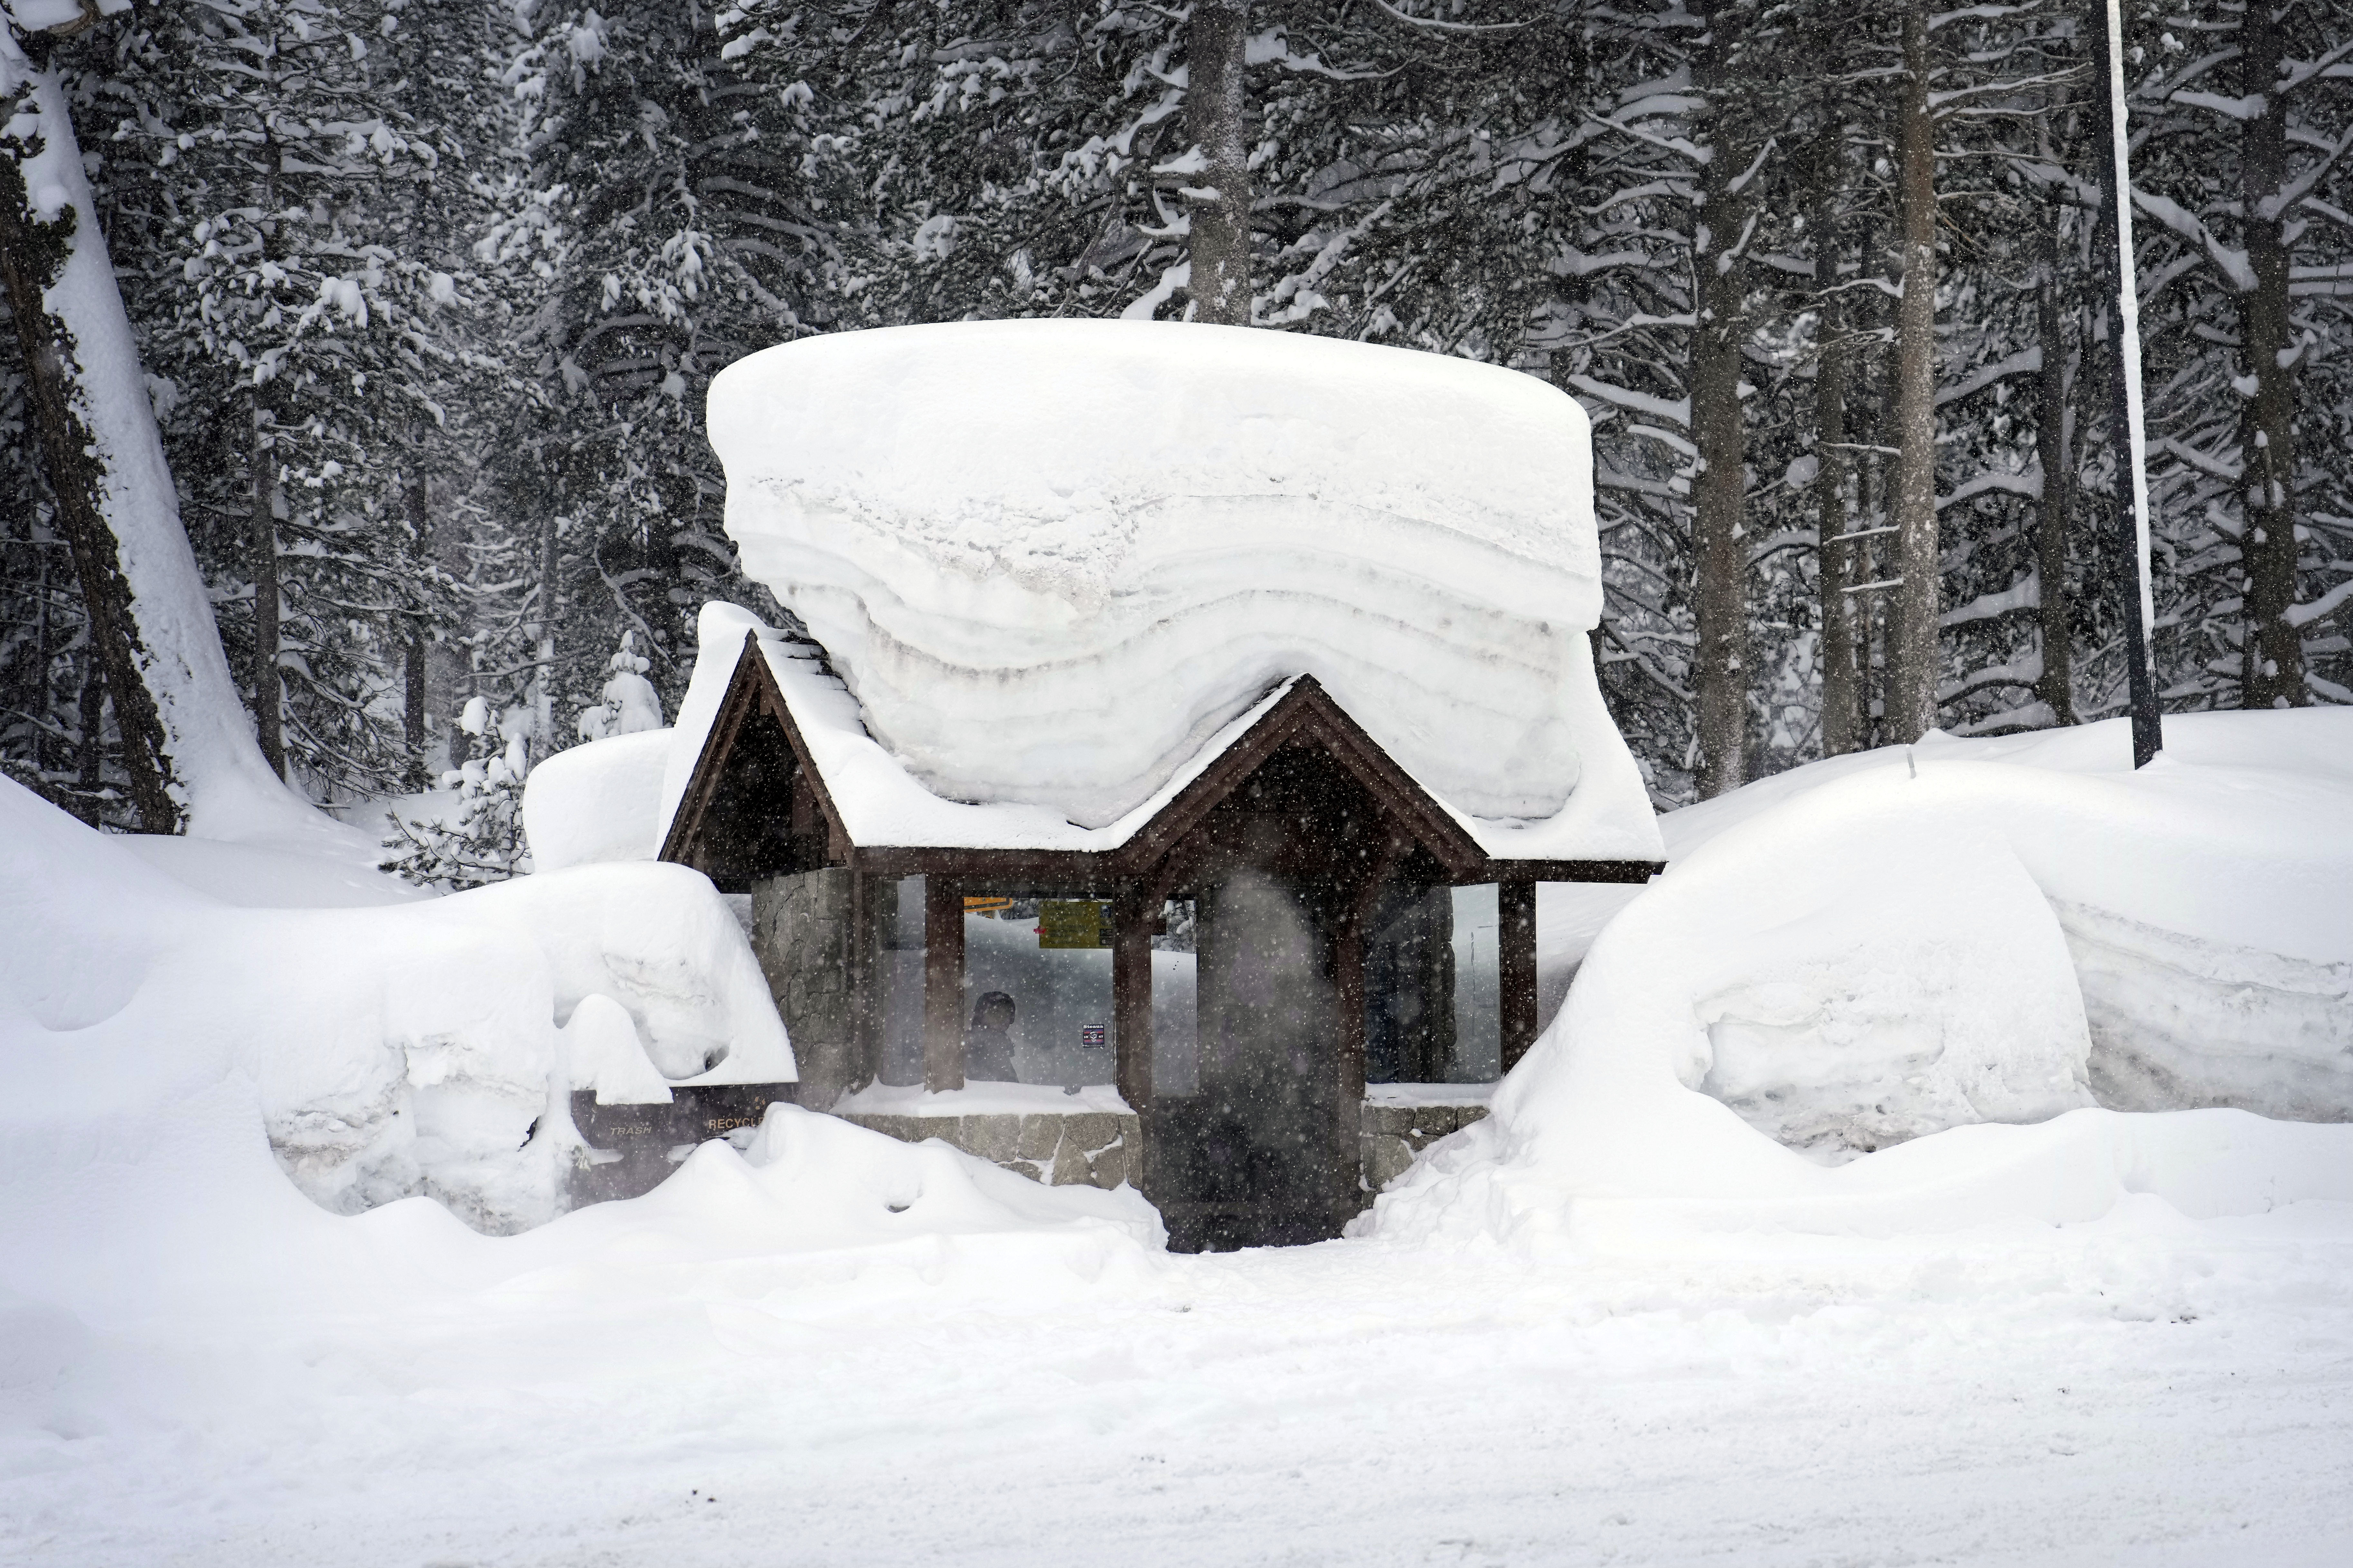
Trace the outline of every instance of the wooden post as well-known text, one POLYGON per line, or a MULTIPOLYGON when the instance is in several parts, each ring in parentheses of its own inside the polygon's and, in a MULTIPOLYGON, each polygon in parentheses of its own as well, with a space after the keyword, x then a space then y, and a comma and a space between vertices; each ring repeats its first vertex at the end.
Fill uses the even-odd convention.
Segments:
POLYGON ((853 1093, 876 1080, 881 1055, 880 934, 874 921, 878 879, 853 870, 849 874, 849 929, 845 964, 849 1005, 849 1047, 842 1090, 853 1093))
POLYGON ((1505 881, 1498 884, 1499 942, 1499 1011, 1502 1071, 1509 1073, 1535 1042, 1538 1026, 1535 929, 1536 885, 1532 881, 1505 881))
POLYGON ((1365 919, 1350 919, 1334 936, 1334 966, 1336 984, 1335 1098, 1333 1155, 1334 1192, 1345 1218, 1362 1206, 1362 1105, 1365 1094, 1366 1010, 1365 963, 1365 919))
POLYGON ((1367 867, 1334 938, 1334 965, 1336 988, 1336 1124, 1334 1129, 1336 1197, 1345 1211, 1352 1214, 1362 1203, 1362 1105, 1365 1096, 1368 1012, 1366 965, 1366 933, 1395 868, 1409 847, 1409 841, 1392 832, 1367 867))
POLYGON ((1141 898, 1130 893, 1115 900, 1113 906, 1113 979, 1117 1088, 1124 1100, 1139 1114, 1148 1109, 1152 1096, 1153 1071, 1151 936, 1160 912, 1157 908, 1147 909, 1141 898))
POLYGON ((924 1088, 932 1093, 962 1089, 965 1082, 963 1006, 964 917, 962 887, 957 879, 934 874, 925 877, 925 920, 923 1038, 924 1088))

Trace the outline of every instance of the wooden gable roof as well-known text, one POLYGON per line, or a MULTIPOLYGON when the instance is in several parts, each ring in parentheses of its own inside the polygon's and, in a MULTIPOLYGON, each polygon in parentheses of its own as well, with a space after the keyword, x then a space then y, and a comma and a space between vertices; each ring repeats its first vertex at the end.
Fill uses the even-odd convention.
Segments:
POLYGON ((1124 838, 1102 847, 1072 848, 860 844, 797 721, 754 632, 747 634, 726 691, 665 837, 659 858, 702 868, 723 885, 828 865, 884 876, 934 874, 1023 883, 1042 889, 1104 891, 1147 876, 1270 760, 1287 747, 1311 745, 1329 757, 1375 801, 1406 840, 1422 849, 1453 884, 1546 880, 1641 882, 1661 868, 1653 861, 1499 859, 1490 856, 1461 822, 1388 755, 1311 675, 1303 675, 1124 838))

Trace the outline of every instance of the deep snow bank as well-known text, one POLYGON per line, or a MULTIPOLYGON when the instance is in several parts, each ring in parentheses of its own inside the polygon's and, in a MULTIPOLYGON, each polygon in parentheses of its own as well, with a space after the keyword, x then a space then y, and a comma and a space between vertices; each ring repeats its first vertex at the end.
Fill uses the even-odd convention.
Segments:
POLYGON ((953 799, 1042 805, 1090 828, 1126 814, 1281 678, 1310 672, 1426 786, 1465 814, 1487 819, 1548 820, 1586 793, 1585 843, 1544 853, 1641 856, 1656 852, 1647 800, 1598 695, 1586 637, 1600 603, 1587 424, 1575 401, 1532 377, 1444 356, 1265 331, 1163 323, 1034 321, 954 324, 823 335, 762 352, 723 370, 710 393, 712 437, 729 471, 728 523, 747 570, 806 622, 857 698, 867 728, 934 793, 953 799))
POLYGON ((642 1290, 740 1290, 755 1258, 767 1289, 925 1289, 952 1274, 975 1289, 1025 1298, 1144 1261, 1161 1245, 1157 1216, 1132 1193, 1042 1187, 936 1143, 915 1147, 781 1105, 742 1149, 705 1144, 655 1194, 554 1217, 559 1168, 574 1140, 562 1108, 574 1078, 701 1068, 722 1044, 744 1078, 790 1078, 790 1055, 742 933, 705 879, 677 867, 596 867, 394 908, 234 909, 155 871, 125 848, 3 780, 0 784, 0 1387, 47 1378, 86 1349, 90 1329, 126 1323, 462 1311, 485 1289, 567 1291, 607 1303, 642 1290))
POLYGON ((663 777, 673 749, 671 730, 659 728, 604 738, 555 753, 531 769, 525 780, 522 816, 535 870, 543 872, 590 864, 656 858, 668 816, 661 809, 663 777))
POLYGON ((586 868, 417 903, 336 909, 236 909, 151 868, 121 842, 95 833, 12 784, 0 783, 0 904, 12 940, 0 948, 0 1107, 8 1159, 83 1164, 111 1148, 138 1148, 180 1103, 224 1093, 305 1194, 344 1214, 427 1193, 484 1230, 506 1231, 545 1221, 560 1204, 559 1168, 572 1148, 565 1027, 587 998, 607 998, 597 1059, 609 1056, 616 1013, 650 1070, 690 1082, 766 1082, 795 1077, 788 1044, 739 926, 704 879, 680 867, 637 865, 586 868))
POLYGON ((1681 1041, 1673 1065, 1678 1081, 1720 1100, 1778 1142, 1835 1158, 1973 1121, 2035 1121, 2092 1102, 2088 1088, 2089 1037, 2066 945, 2047 901, 2001 839, 1976 821, 1856 800, 1852 790, 1811 795, 1737 839, 1706 847, 1620 920, 1626 927, 1586 983, 1612 1035, 1681 1041))
POLYGON ((2220 1126, 2242 1169, 2275 1175, 2224 1184, 2256 1205, 2353 1194, 2353 1127, 2292 1127, 2241 1115, 2116 1117, 2215 1105, 2340 1121, 2353 1115, 2353 711, 2194 716, 2168 721, 2168 755, 2134 773, 2120 723, 2023 742, 1933 742, 1798 771, 1667 819, 1673 865, 1600 931, 1553 1026, 1497 1094, 1493 1118, 1440 1147, 1384 1196, 1366 1227, 1386 1234, 1538 1235, 1573 1227, 1614 1205, 1661 1205, 1758 1224, 1947 1226, 2021 1214, 2063 1219, 2143 1185, 2150 1160, 2181 1174, 2163 1190, 2196 1212, 2200 1164, 2220 1126), (2042 1122, 2000 1131, 1976 1122, 2042 1122))

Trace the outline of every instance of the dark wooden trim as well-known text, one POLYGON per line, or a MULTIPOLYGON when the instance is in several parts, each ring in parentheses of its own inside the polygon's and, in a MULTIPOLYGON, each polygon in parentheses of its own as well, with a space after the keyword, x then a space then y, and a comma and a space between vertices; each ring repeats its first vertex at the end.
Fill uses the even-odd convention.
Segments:
POLYGON ((1365 785, 1378 805, 1431 856, 1455 886, 1516 880, 1641 884, 1663 868, 1662 861, 1571 859, 1528 860, 1492 858, 1310 676, 1301 676, 1277 702, 1123 845, 1108 851, 1088 851, 856 845, 758 644, 758 633, 748 631, 726 694, 705 739, 688 788, 662 847, 660 859, 693 864, 692 851, 743 725, 755 707, 777 720, 826 826, 829 860, 873 877, 941 876, 1071 894, 1109 897, 1160 869, 1176 846, 1280 748, 1304 740, 1323 746, 1365 785))
POLYGON ((1125 880, 1105 855, 1097 852, 888 846, 856 848, 850 863, 871 874, 891 876, 942 874, 1058 895, 1113 897, 1125 880))
POLYGON ((1641 860, 1545 859, 1489 858, 1483 861, 1474 875, 1461 879, 1456 885, 1473 885, 1505 881, 1644 884, 1666 868, 1666 862, 1641 860))
MULTIPOLYGON (((1140 868, 1123 858, 1125 850, 1111 852, 872 846, 857 848, 850 863, 871 874, 889 876, 927 875, 935 870, 969 879, 1072 896, 1113 897, 1123 885, 1155 871, 1162 861, 1145 858, 1140 868)), ((1511 880, 1625 884, 1643 884, 1666 868, 1663 861, 1605 860, 1533 860, 1482 858, 1462 871, 1439 861, 1449 885, 1472 886, 1511 880)))
POLYGON ((843 816, 835 802, 822 771, 815 765, 810 750, 756 641, 756 633, 747 633, 744 656, 754 666, 754 679, 766 711, 780 723, 797 765, 797 773, 806 780, 818 808, 827 822, 830 860, 839 865, 853 865, 850 837, 843 816))
POLYGON ((1282 747, 1305 738, 1320 743, 1366 788, 1367 792, 1452 874, 1468 874, 1485 858, 1473 839, 1336 704, 1312 676, 1300 676, 1292 689, 1111 857, 1122 870, 1137 876, 1156 863, 1282 747))
POLYGON ((923 1041, 925 1089, 937 1092, 965 1088, 965 1069, 962 989, 965 965, 963 889, 955 879, 932 875, 925 879, 925 930, 923 1041))
POLYGON ((875 879, 850 873, 850 943, 848 954, 851 1039, 855 1057, 844 1089, 853 1092, 876 1080, 883 1054, 883 999, 877 983, 881 948, 875 879))
POLYGON ((1400 831, 1390 832, 1353 892, 1333 941, 1338 1038, 1336 1042, 1337 1108, 1334 1155, 1339 1196, 1345 1202, 1356 1202, 1362 1187, 1361 1130, 1367 1044, 1367 1003, 1365 958, 1366 929, 1395 869, 1413 848, 1413 841, 1400 831))
POLYGON ((752 679, 744 656, 751 652, 757 635, 749 631, 719 709, 707 731, 688 786, 670 826, 659 859, 691 864, 689 849, 696 839, 724 771, 723 759, 732 747, 752 700, 752 679))
POLYGON ((1117 1088, 1130 1108, 1139 1112, 1148 1110, 1152 1100, 1153 1057, 1151 934, 1159 914, 1157 900, 1149 905, 1133 891, 1113 902, 1113 976, 1117 1088))
POLYGON ((1497 884, 1499 924, 1498 952, 1498 1005, 1501 1040, 1501 1070, 1508 1074, 1533 1045, 1537 1035, 1536 886, 1533 880, 1505 880, 1497 884))
POLYGON ((1452 874, 1466 874, 1487 859, 1471 835, 1377 745, 1319 686, 1313 687, 1311 712, 1301 727, 1313 732, 1356 773, 1377 801, 1452 874))
MULTIPOLYGON (((759 647, 757 631, 747 630, 729 686, 705 739, 689 784, 659 855, 660 860, 693 864, 692 851, 724 772, 724 760, 735 743, 744 721, 756 708, 778 721, 795 761, 797 777, 805 781, 827 826, 829 858, 837 864, 854 865, 847 826, 759 647)), ((921 874, 922 867, 885 874, 921 874)), ((778 808, 790 812, 789 796, 778 808)))

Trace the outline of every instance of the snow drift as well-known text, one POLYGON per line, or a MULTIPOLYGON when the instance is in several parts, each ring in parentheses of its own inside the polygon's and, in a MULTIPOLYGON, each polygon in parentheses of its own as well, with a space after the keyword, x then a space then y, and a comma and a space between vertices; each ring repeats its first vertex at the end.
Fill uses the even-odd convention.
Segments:
POLYGON ((792 1078, 790 1054, 740 928, 701 875, 661 865, 593 867, 421 901, 292 910, 234 908, 175 879, 8 782, 0 784, 0 1389, 50 1377, 109 1330, 137 1324, 269 1323, 311 1311, 344 1322, 480 1313, 486 1293, 570 1292, 604 1309, 649 1292, 735 1296, 821 1285, 839 1299, 928 1290, 951 1275, 971 1290, 1030 1301, 1149 1261, 1162 1245, 1157 1217, 1134 1193, 1042 1187, 939 1143, 913 1146, 782 1105, 754 1132, 700 1147, 654 1194, 558 1215, 561 1166, 577 1142, 565 1107, 574 1085, 659 1097, 686 1071, 754 1081, 792 1078))
POLYGON ((2134 773, 2121 721, 2006 743, 1942 741, 1798 771, 1668 819, 1672 868, 1600 931, 1555 1023, 1498 1092, 1492 1120, 1437 1146, 1386 1194, 1361 1228, 1383 1234, 1513 1237, 1588 1234, 1637 1212, 1719 1225, 1892 1229, 1947 1227, 2023 1215, 2056 1222, 2100 1212, 2120 1194, 2157 1193, 2191 1214, 2238 1212, 2309 1197, 2353 1198, 2353 1128, 2266 1121, 2246 1111, 2339 1122, 2353 1117, 2353 711, 2170 719, 2167 756, 2134 773))
POLYGON ((1266 331, 1146 322, 1005 321, 830 334, 766 350, 721 372, 710 394, 712 438, 729 472, 728 526, 750 574, 802 618, 856 698, 867 730, 932 793, 950 799, 1039 805, 1090 828, 1127 814, 1282 678, 1310 672, 1424 785, 1465 815, 1493 821, 1543 822, 1584 795, 1580 843, 1531 853, 1653 856, 1656 836, 1638 776, 1599 699, 1585 634, 1599 613, 1599 580, 1587 424, 1573 399, 1527 375, 1443 356, 1266 331))
MULTIPOLYGON (((0 894, 12 940, 0 953, 0 1027, 8 1150, 26 1161, 85 1162, 109 1147, 138 1148, 178 1100, 227 1092, 300 1189, 324 1207, 347 1214, 420 1192, 438 1198, 480 1229, 504 1232, 543 1222, 559 1209, 561 1166, 578 1142, 569 1121, 564 1029, 588 1001, 603 998, 589 1088, 609 1070, 617 1023, 650 1072, 679 1082, 770 1082, 795 1077, 790 1050, 741 928, 704 878, 679 867, 639 865, 582 868, 440 899, 351 908, 236 909, 165 874, 12 784, 0 783, 0 894)), ((224 845, 197 868, 218 877, 224 845)))
POLYGON ((664 773, 672 752, 672 731, 660 728, 611 736, 554 753, 530 770, 525 780, 522 818, 536 871, 546 872, 580 865, 655 858, 668 815, 660 811, 664 773))
POLYGON ((1835 795, 1777 815, 1770 834, 1698 852, 1696 871, 1671 880, 1624 919, 1662 932, 1638 957, 1602 965, 1590 984, 1611 989, 1609 1029, 1683 1034, 1677 1081, 1722 1101, 1778 1142, 1834 1159, 1970 1121, 2036 1121, 2088 1104, 2088 1027, 2059 923, 2034 883, 2000 839, 1968 821, 1926 824, 1904 815, 1873 816, 1835 795))

